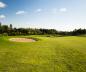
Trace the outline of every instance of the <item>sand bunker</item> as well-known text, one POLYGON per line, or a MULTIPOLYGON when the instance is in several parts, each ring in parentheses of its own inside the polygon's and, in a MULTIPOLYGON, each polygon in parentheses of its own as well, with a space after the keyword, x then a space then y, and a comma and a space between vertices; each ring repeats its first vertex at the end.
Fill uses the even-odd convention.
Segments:
POLYGON ((11 38, 8 40, 15 42, 35 42, 37 40, 26 38, 11 38))

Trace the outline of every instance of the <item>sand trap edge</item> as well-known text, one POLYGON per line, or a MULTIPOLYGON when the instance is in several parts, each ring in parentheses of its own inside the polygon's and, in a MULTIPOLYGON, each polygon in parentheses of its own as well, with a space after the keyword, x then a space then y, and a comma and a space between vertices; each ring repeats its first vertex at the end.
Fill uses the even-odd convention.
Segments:
POLYGON ((36 40, 32 38, 10 38, 9 41, 14 42, 36 42, 36 40))

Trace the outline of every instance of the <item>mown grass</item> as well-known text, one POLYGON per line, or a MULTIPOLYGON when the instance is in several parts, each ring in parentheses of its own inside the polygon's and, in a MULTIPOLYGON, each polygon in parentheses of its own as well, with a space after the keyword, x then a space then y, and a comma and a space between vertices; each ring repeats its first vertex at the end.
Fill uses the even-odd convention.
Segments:
MULTIPOLYGON (((40 39, 36 42, 26 43, 10 42, 8 39, 13 37, 0 37, 0 72, 86 72, 86 38, 84 37, 72 37, 74 36, 66 37, 53 37, 37 36, 31 36, 30 37, 38 39, 40 39)), ((25 37, 29 37, 29 36, 25 36, 25 37)), ((18 37, 20 37, 19 35, 18 37)))

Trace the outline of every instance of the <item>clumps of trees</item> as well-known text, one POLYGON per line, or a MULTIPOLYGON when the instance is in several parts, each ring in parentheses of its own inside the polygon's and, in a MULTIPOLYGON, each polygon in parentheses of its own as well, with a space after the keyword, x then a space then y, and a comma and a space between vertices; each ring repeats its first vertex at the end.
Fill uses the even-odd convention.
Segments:
POLYGON ((86 33, 86 29, 83 29, 79 28, 81 29, 76 29, 72 31, 59 31, 58 34, 66 36, 72 36, 85 35, 86 33))
POLYGON ((72 31, 72 35, 81 35, 86 34, 86 29, 80 29, 82 28, 78 29, 74 29, 76 30, 72 31))
POLYGON ((74 36, 86 34, 86 29, 76 29, 72 31, 68 32, 69 31, 58 31, 54 29, 38 29, 34 28, 36 29, 32 28, 13 28, 12 24, 8 25, 10 26, 6 25, 2 25, 0 22, 0 35, 6 35, 10 36, 23 35, 52 35, 57 36, 55 35, 68 36, 74 36))
POLYGON ((0 34, 3 35, 13 36, 20 35, 39 35, 52 34, 57 34, 57 31, 54 29, 38 29, 34 28, 36 29, 32 28, 13 28, 12 24, 8 25, 10 26, 6 25, 2 25, 0 22, 0 34))

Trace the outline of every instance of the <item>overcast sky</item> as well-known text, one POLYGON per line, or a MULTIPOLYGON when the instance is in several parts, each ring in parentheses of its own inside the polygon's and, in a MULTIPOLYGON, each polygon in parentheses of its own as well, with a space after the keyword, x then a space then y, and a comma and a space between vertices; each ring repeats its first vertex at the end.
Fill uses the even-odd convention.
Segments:
POLYGON ((53 28, 59 30, 67 31, 68 29, 68 31, 72 30, 76 28, 86 28, 86 0, 0 0, 0 22, 2 22, 4 24, 13 24, 14 27, 25 27, 40 28, 53 28))

